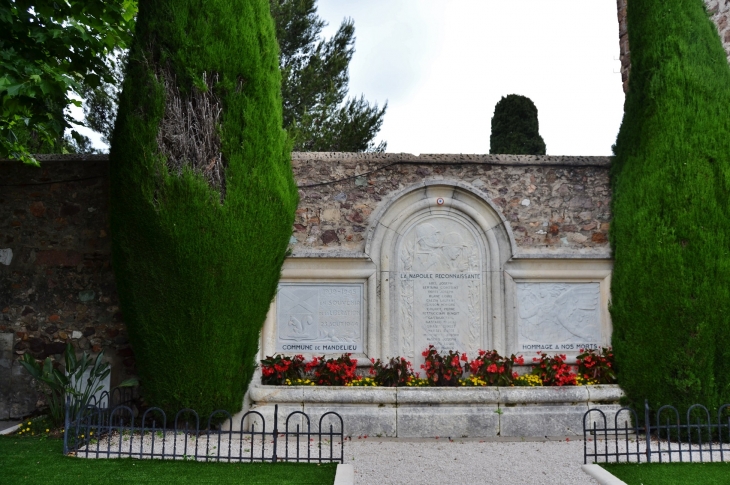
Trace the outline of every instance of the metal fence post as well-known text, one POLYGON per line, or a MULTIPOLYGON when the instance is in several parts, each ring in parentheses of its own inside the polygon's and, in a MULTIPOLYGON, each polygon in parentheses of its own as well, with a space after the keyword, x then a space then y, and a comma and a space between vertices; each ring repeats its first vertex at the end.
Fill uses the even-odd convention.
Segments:
POLYGON ((273 431, 273 453, 272 462, 275 463, 277 462, 277 453, 278 431, 278 403, 275 406, 274 418, 273 431))
POLYGON ((645 401, 645 425, 647 462, 651 463, 651 435, 650 414, 650 410, 647 398, 645 401))
POLYGON ((69 410, 70 408, 70 396, 66 394, 65 398, 64 421, 64 441, 63 452, 65 456, 69 452, 68 445, 68 432, 70 424, 69 410))

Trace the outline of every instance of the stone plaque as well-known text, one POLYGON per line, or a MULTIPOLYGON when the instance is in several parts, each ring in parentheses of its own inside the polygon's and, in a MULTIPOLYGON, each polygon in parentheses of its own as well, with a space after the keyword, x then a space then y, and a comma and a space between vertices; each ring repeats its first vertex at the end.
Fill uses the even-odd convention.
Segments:
POLYGON ((363 353, 363 331, 364 319, 363 284, 330 284, 280 283, 277 297, 277 331, 276 351, 288 353, 363 353))
POLYGON ((516 284, 517 288, 518 320, 518 351, 540 351, 551 352, 574 351, 587 348, 597 348, 601 346, 600 299, 600 283, 545 283, 521 282, 516 284))
POLYGON ((399 330, 399 343, 396 347, 402 356, 419 361, 422 352, 431 344, 441 351, 456 350, 475 353, 482 341, 482 323, 484 284, 482 253, 475 231, 461 220, 444 215, 425 218, 409 228, 401 239, 398 251, 398 309, 395 316, 399 330))

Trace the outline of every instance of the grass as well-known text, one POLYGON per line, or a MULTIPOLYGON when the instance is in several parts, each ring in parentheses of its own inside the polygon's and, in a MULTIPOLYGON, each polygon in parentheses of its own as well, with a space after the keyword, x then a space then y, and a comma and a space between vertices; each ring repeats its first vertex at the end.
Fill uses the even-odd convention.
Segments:
POLYGON ((0 436, 0 481, 3 485, 26 484, 60 485, 65 484, 106 484, 110 483, 147 484, 169 483, 182 484, 190 483, 201 484, 241 484, 314 485, 333 484, 337 464, 255 463, 207 463, 187 461, 118 459, 87 459, 68 457, 62 454, 62 440, 0 436))
POLYGON ((730 484, 730 463, 659 463, 645 464, 622 463, 620 464, 599 464, 605 469, 629 485, 726 485, 730 484))

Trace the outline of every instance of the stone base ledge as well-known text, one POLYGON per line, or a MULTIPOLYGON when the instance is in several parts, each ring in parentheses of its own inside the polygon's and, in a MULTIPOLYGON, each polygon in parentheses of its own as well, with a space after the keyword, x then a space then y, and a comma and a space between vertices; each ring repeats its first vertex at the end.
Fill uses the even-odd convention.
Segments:
POLYGON ((500 387, 496 386, 476 387, 355 387, 327 386, 275 386, 253 385, 249 389, 251 401, 257 404, 280 403, 400 404, 501 404, 505 406, 518 405, 541 405, 553 403, 617 403, 624 394, 618 385, 547 387, 500 387))
MULTIPOLYGON (((581 436, 583 427, 583 416, 588 409, 597 408, 604 412, 608 420, 612 420, 619 408, 618 402, 624 392, 616 385, 553 387, 414 388, 294 386, 290 387, 253 385, 250 389, 251 410, 261 414, 269 427, 273 421, 274 408, 278 405, 279 429, 285 428, 287 416, 296 410, 309 415, 311 431, 318 431, 320 418, 329 411, 337 412, 343 418, 345 435, 409 438, 440 437, 518 437, 581 436)), ((289 426, 301 425, 303 430, 307 426, 301 415, 295 415, 289 426)), ((245 426, 260 425, 258 417, 251 415, 245 426)), ((240 422, 240 416, 233 421, 240 422)))

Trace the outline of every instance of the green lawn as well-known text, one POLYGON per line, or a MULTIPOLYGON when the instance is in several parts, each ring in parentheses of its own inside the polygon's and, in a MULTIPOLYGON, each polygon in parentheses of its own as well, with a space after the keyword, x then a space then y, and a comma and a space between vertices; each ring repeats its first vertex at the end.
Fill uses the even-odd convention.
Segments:
POLYGON ((0 436, 0 481, 3 485, 26 484, 60 485, 103 484, 115 483, 142 484, 176 483, 219 484, 316 485, 333 485, 337 464, 253 463, 206 463, 186 461, 120 459, 88 459, 68 457, 62 455, 62 440, 0 436))
POLYGON ((623 463, 619 464, 599 464, 605 469, 629 485, 730 485, 730 463, 659 463, 645 464, 623 463))

